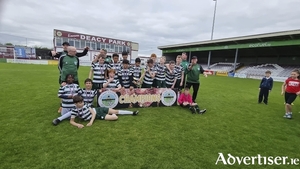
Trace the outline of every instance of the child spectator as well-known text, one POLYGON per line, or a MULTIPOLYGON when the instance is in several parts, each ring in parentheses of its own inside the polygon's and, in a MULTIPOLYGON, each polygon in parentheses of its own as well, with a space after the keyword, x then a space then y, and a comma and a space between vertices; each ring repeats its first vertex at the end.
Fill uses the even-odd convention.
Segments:
POLYGON ((273 85, 273 80, 271 76, 270 78, 271 72, 272 71, 266 71, 265 73, 265 77, 262 78, 259 88, 259 94, 258 103, 261 103, 263 101, 267 106, 268 102, 268 99, 269 93, 272 89, 273 85))
POLYGON ((284 93, 285 101, 285 112, 286 112, 284 116, 282 116, 288 119, 291 119, 292 117, 292 105, 291 105, 295 100, 297 97, 297 95, 300 95, 300 82, 299 78, 300 72, 299 70, 294 70, 291 72, 291 76, 286 80, 282 86, 282 96, 284 93))

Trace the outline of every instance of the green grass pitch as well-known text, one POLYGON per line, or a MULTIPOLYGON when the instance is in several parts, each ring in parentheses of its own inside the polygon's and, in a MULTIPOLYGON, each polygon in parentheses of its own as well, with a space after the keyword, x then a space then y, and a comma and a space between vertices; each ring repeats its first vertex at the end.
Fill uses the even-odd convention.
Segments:
MULTIPOLYGON (((283 119, 284 111, 283 98, 281 94, 281 83, 276 82, 269 98, 269 105, 257 104, 259 80, 211 76, 207 78, 201 77, 201 85, 198 95, 197 101, 201 108, 206 108, 208 112, 204 115, 193 115, 188 110, 178 107, 140 108, 139 116, 120 116, 118 121, 112 122, 95 120, 93 126, 79 129, 70 125, 68 121, 64 121, 57 126, 51 124, 52 120, 58 116, 59 99, 57 97, 58 87, 58 71, 57 66, 14 64, 0 63, 0 84, 2 90, 0 100, 0 133, 1 137, 0 148, 0 168, 32 169, 37 168, 101 168, 105 169, 112 168, 145 169, 152 168, 181 169, 250 168, 299 168, 299 166, 277 165, 268 166, 264 165, 248 166, 215 164, 219 151, 225 155, 230 154, 234 156, 254 156, 258 154, 265 156, 287 156, 291 158, 300 158, 299 150, 300 128, 300 103, 299 98, 294 102, 293 111, 293 120, 283 119)), ((80 67, 79 78, 82 86, 85 78, 88 77, 89 67, 80 67)))

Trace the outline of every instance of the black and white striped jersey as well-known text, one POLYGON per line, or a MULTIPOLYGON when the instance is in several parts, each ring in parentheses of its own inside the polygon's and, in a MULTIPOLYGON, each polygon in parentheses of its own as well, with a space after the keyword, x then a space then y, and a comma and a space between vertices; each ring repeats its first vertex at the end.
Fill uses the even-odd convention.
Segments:
POLYGON ((184 73, 184 69, 181 65, 177 65, 176 64, 175 69, 178 74, 177 79, 181 81, 182 73, 183 71, 184 73))
POLYGON ((79 117, 79 118, 84 120, 87 121, 91 120, 92 116, 92 114, 89 109, 90 108, 89 106, 85 104, 82 108, 76 108, 76 107, 71 110, 71 118, 73 119, 77 117, 79 117))
POLYGON ((178 72, 174 69, 172 72, 172 73, 168 70, 166 70, 166 84, 170 85, 174 85, 173 84, 175 80, 175 78, 176 80, 178 76, 178 72))
POLYGON ((156 80, 163 81, 165 81, 165 74, 166 70, 168 70, 166 66, 164 65, 158 64, 156 67, 156 73, 157 71, 156 77, 155 75, 156 80))
POLYGON ((108 68, 108 65, 106 64, 101 64, 98 62, 94 63, 93 62, 91 68, 93 71, 93 83, 103 83, 105 79, 105 73, 108 68))
POLYGON ((122 86, 122 87, 129 88, 132 84, 132 71, 129 69, 121 69, 118 73, 119 81, 122 86))
POLYGON ((142 69, 139 65, 139 67, 135 66, 134 65, 131 69, 131 70, 133 74, 133 78, 138 78, 139 79, 141 77, 142 69))
POLYGON ((111 63, 108 67, 108 69, 114 69, 115 71, 115 75, 114 79, 118 79, 118 72, 119 72, 121 68, 121 64, 119 62, 117 63, 111 63))
MULTIPOLYGON (((145 74, 144 81, 142 81, 146 84, 152 85, 153 83, 154 78, 153 80, 150 75, 150 73, 146 70, 148 69, 145 69, 146 73, 145 74)), ((156 71, 156 68, 153 66, 154 67, 150 68, 150 72, 158 73, 156 71)))
POLYGON ((73 98, 69 98, 67 97, 74 95, 72 96, 78 95, 81 91, 81 90, 79 86, 80 85, 74 84, 67 84, 64 86, 62 86, 59 88, 58 95, 59 98, 62 98, 62 107, 65 108, 73 108, 75 106, 73 102, 73 98))
POLYGON ((88 104, 86 105, 91 106, 93 104, 94 98, 97 94, 98 89, 97 91, 97 89, 90 90, 86 90, 88 89, 83 88, 79 93, 83 99, 85 104, 88 104))
MULTIPOLYGON (((117 88, 121 85, 118 79, 114 79, 114 80, 110 82, 106 88, 111 89, 117 88)), ((104 83, 107 83, 108 82, 107 78, 104 83)))

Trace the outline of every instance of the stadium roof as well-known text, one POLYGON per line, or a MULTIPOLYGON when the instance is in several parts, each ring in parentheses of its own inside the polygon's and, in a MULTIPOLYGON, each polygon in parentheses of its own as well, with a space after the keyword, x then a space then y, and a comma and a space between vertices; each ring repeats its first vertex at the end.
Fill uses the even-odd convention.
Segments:
POLYGON ((158 49, 167 49, 184 47, 199 46, 213 46, 217 45, 234 44, 256 43, 259 43, 269 41, 274 41, 291 40, 300 39, 300 29, 296 30, 294 30, 277 32, 261 34, 252 35, 236 37, 231 38, 227 38, 212 40, 194 42, 177 44, 161 46, 158 47, 158 49))

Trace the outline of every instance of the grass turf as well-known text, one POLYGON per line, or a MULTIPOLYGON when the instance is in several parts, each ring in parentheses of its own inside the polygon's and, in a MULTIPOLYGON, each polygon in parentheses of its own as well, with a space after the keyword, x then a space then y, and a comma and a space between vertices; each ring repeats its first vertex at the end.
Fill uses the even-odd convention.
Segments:
MULTIPOLYGON (((57 126, 52 126, 51 121, 60 115, 57 112, 59 101, 57 97, 58 85, 58 71, 56 66, 30 65, 0 63, 0 76, 2 93, 0 99, 1 106, 0 131, 1 136, 0 153, 1 168, 123 168, 192 168, 205 168, 209 169, 222 168, 296 168, 300 166, 283 165, 279 166, 254 165, 225 165, 221 163, 215 165, 219 152, 236 156, 254 156, 258 154, 265 156, 287 156, 291 158, 300 158, 299 151, 300 106, 299 98, 295 103, 293 120, 283 119, 284 111, 283 98, 280 94, 281 83, 276 82, 269 98, 269 105, 257 104, 258 87, 259 81, 250 79, 243 79, 224 77, 210 76, 206 78, 201 77, 201 86, 197 100, 201 107, 208 110, 205 115, 192 115, 188 110, 178 107, 141 108, 139 116, 120 116, 118 121, 112 122, 96 120, 92 126, 81 129, 71 126, 66 120, 57 126)), ((88 75, 89 67, 80 67, 79 74, 81 85, 88 75)))

